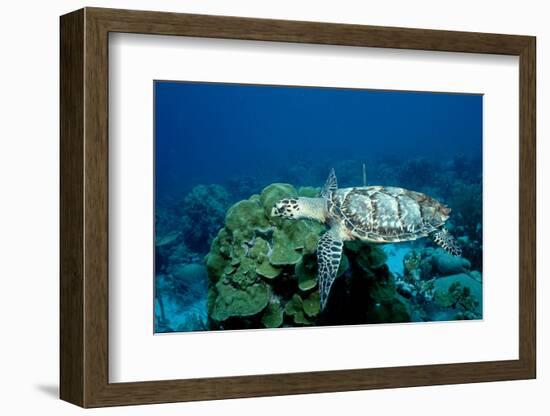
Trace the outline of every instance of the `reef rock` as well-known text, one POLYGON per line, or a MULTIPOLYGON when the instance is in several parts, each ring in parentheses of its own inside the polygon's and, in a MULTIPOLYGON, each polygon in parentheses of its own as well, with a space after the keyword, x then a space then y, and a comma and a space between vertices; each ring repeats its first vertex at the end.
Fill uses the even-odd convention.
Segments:
POLYGON ((441 248, 426 247, 418 250, 413 250, 404 257, 404 268, 405 274, 410 281, 425 280, 430 280, 436 277, 440 277, 469 272, 471 267, 470 262, 465 258, 451 255, 441 248))
POLYGON ((451 275, 465 272, 469 270, 471 266, 470 262, 466 259, 462 257, 458 256, 454 256, 448 253, 441 248, 437 248, 432 252, 431 258, 433 270, 437 275, 442 276, 447 276, 451 275))
POLYGON ((436 279, 434 283, 435 295, 435 300, 438 305, 445 308, 455 308, 459 314, 458 319, 474 319, 482 317, 482 284, 467 274, 463 273, 436 279))

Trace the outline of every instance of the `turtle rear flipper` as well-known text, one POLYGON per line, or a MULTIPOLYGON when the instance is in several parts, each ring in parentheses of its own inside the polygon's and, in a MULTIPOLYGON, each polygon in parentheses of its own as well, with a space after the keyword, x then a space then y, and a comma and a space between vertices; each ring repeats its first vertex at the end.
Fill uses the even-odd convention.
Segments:
POLYGON ((321 311, 325 308, 331 288, 337 275, 342 255, 343 246, 343 242, 337 235, 332 229, 322 235, 318 243, 317 250, 317 258, 319 281, 319 290, 321 311))
POLYGON ((449 233, 447 229, 443 228, 443 229, 438 230, 431 234, 431 237, 435 244, 439 245, 441 247, 446 251, 451 254, 455 256, 461 256, 462 250, 456 239, 449 233))

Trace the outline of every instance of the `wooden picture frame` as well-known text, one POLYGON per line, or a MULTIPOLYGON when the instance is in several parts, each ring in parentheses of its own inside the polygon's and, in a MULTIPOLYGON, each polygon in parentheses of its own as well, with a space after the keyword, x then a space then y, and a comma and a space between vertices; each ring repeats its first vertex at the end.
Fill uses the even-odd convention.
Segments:
POLYGON ((84 8, 61 17, 61 72, 60 111, 61 149, 60 334, 60 395, 62 399, 83 407, 92 407, 342 391, 536 378, 535 281, 536 226, 535 65, 536 42, 534 37, 524 36, 336 24, 92 8, 84 8), (268 41, 511 55, 519 56, 520 76, 520 115, 519 248, 519 360, 513 360, 280 374, 122 383, 110 383, 108 377, 108 125, 108 35, 115 32, 268 41))

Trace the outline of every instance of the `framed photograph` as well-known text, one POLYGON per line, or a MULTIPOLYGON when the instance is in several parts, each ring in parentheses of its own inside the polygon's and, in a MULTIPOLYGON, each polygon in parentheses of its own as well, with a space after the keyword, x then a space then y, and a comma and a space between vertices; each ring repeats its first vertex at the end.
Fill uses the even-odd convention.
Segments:
POLYGON ((61 399, 85 407, 92 407, 523 379, 536 377, 535 290, 535 123, 535 37, 90 8, 61 16, 61 399))

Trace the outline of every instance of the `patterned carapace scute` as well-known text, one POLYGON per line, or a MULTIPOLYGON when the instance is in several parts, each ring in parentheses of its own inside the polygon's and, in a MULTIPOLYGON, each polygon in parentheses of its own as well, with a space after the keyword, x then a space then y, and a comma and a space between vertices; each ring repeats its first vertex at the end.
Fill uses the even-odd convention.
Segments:
POLYGON ((333 221, 338 222, 343 226, 355 237, 361 240, 383 243, 387 243, 407 241, 427 236, 440 228, 449 217, 450 209, 427 195, 417 192, 395 187, 370 186, 368 187, 344 188, 332 193, 327 200, 327 206, 328 212, 333 221))

